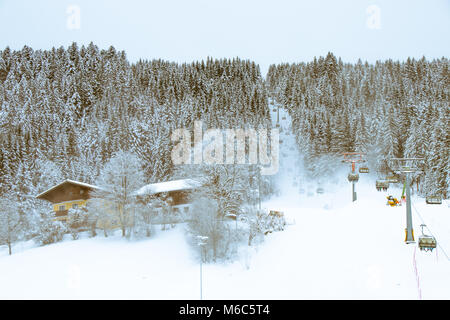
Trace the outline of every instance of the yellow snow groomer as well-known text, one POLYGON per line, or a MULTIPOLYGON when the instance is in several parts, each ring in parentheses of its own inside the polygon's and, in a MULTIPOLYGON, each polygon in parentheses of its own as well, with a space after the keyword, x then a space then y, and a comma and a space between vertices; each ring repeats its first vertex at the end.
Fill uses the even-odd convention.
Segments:
POLYGON ((388 196, 387 199, 387 205, 392 206, 390 207, 401 206, 401 203, 397 200, 399 199, 392 197, 394 196, 388 196))

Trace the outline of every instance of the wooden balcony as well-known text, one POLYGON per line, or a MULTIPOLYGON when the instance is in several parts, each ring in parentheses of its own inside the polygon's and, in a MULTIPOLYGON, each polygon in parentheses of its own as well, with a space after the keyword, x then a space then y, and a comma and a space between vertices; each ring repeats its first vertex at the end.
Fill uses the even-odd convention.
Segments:
POLYGON ((68 215, 68 210, 57 210, 59 211, 55 211, 55 216, 58 217, 64 217, 68 215))

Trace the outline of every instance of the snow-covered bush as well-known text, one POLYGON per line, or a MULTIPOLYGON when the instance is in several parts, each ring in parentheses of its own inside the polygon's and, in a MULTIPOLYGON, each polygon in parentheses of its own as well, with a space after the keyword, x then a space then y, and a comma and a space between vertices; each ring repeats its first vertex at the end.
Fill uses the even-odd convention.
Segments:
POLYGON ((194 247, 198 249, 196 240, 198 236, 207 237, 204 247, 204 252, 203 257, 204 261, 216 261, 219 259, 225 259, 229 258, 230 249, 230 245, 233 241, 233 237, 231 236, 233 233, 232 229, 218 214, 218 206, 215 201, 207 198, 198 198, 193 203, 191 218, 188 223, 188 231, 192 238, 194 247))
POLYGON ((284 230, 286 225, 286 221, 284 215, 272 214, 270 213, 265 215, 265 221, 266 233, 269 232, 278 231, 282 231, 284 230))
POLYGON ((39 244, 44 245, 53 243, 58 242, 62 240, 67 230, 66 226, 60 221, 55 221, 54 218, 53 212, 46 213, 42 213, 38 223, 38 234, 36 238, 39 244))
POLYGON ((99 198, 94 198, 89 201, 86 206, 87 212, 87 224, 90 231, 90 236, 94 238, 97 234, 96 229, 100 227, 103 231, 105 237, 107 237, 112 225, 112 222, 114 218, 114 213, 110 209, 111 203, 103 199, 99 198))
POLYGON ((269 213, 255 209, 250 207, 251 208, 247 208, 243 214, 243 219, 248 226, 248 246, 252 245, 254 239, 256 239, 261 241, 266 234, 277 231, 283 231, 287 223, 283 215, 269 213))
POLYGON ((153 206, 151 202, 146 205, 142 204, 136 205, 134 213, 134 226, 132 232, 133 237, 139 238, 146 237, 150 237, 153 233, 153 223, 157 214, 157 212, 153 206))
POLYGON ((67 226, 68 230, 71 234, 73 239, 75 240, 79 238, 79 232, 84 229, 88 227, 88 218, 89 218, 87 210, 84 208, 78 208, 74 209, 72 208, 68 210, 68 215, 67 226))
POLYGON ((265 225, 265 221, 264 214, 261 212, 255 209, 249 209, 245 214, 245 220, 248 226, 248 246, 252 245, 252 241, 255 239, 261 239, 266 229, 265 225))

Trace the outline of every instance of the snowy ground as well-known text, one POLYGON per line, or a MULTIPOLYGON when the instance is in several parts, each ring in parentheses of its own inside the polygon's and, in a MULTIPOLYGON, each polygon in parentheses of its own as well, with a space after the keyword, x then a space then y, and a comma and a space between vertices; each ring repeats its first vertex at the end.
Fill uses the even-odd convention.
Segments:
MULTIPOLYGON (((420 234, 420 225, 423 219, 441 246, 431 253, 420 252, 416 244, 404 244, 405 206, 393 208, 385 206, 387 193, 400 196, 400 187, 377 193, 374 186, 375 177, 362 174, 357 186, 358 200, 351 203, 351 184, 347 182, 345 171, 323 185, 324 194, 316 194, 318 184, 306 182, 300 171, 299 153, 293 142, 294 137, 289 133, 289 117, 280 110, 280 120, 283 130, 281 137, 281 168, 278 176, 281 195, 263 204, 268 209, 282 210, 292 224, 285 231, 269 234, 261 245, 255 248, 243 248, 239 259, 229 264, 209 264, 203 266, 203 298, 208 299, 419 299, 450 299, 450 262, 446 254, 450 256, 450 209, 447 201, 440 205, 426 205, 424 199, 414 197, 413 220, 416 239, 420 234)), ((185 241, 183 224, 169 231, 160 231, 152 239, 140 241, 126 241, 119 236, 69 241, 37 248, 32 242, 16 244, 13 256, 8 256, 6 247, 0 247, 0 299, 199 299, 199 265, 195 254, 185 241)))

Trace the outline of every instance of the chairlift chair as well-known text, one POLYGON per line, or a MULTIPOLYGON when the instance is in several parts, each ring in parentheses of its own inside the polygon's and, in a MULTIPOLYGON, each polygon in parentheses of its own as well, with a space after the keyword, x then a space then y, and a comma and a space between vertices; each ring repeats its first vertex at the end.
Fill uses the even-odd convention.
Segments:
POLYGON ((382 180, 377 180, 376 183, 376 187, 377 191, 387 191, 387 190, 389 187, 389 182, 382 180))
POLYGON ((348 181, 351 182, 355 181, 355 182, 359 181, 359 174, 357 173, 349 173, 348 176, 348 181))
POLYGON ((391 175, 386 177, 386 181, 388 181, 390 183, 399 183, 400 181, 399 177, 395 175, 391 175))
POLYGON ((369 173, 369 168, 365 166, 359 168, 359 173, 369 173))
POLYGON ((426 199, 426 203, 429 204, 442 204, 442 198, 439 196, 427 196, 426 199))
POLYGON ((420 250, 429 251, 431 251, 436 248, 437 243, 436 239, 432 236, 424 234, 423 232, 423 228, 427 226, 425 224, 421 224, 422 231, 422 235, 419 238, 418 247, 419 245, 420 250))

